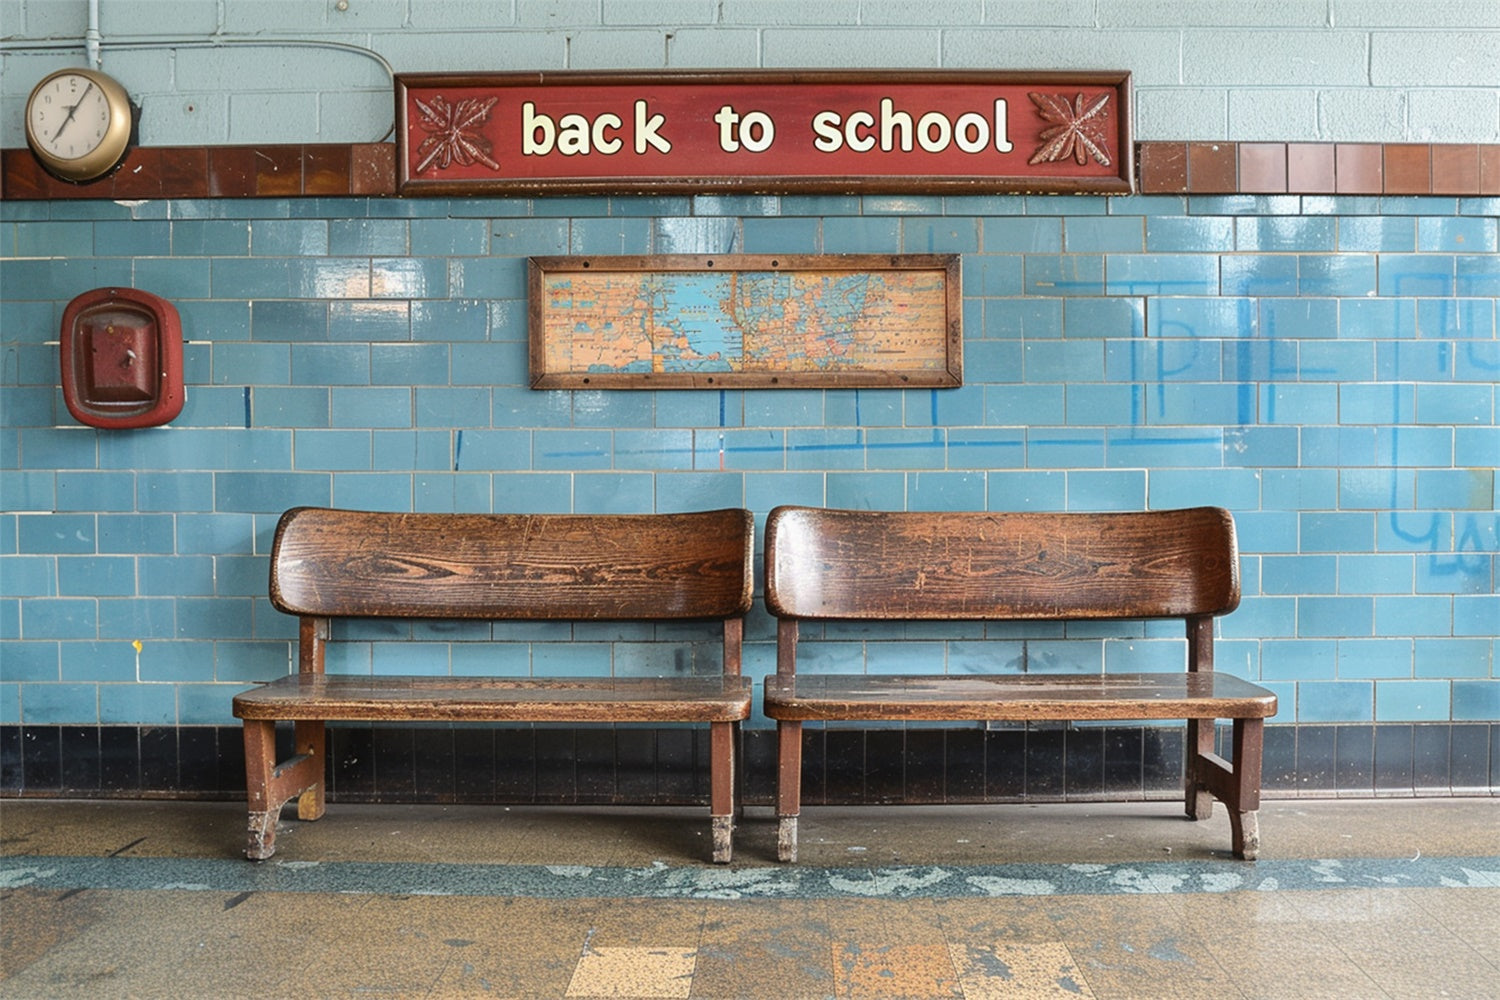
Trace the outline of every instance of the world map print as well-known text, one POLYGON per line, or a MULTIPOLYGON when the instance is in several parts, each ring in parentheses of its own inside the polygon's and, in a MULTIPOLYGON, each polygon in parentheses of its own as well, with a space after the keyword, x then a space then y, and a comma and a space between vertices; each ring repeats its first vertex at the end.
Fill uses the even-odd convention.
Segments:
POLYGON ((589 385, 609 386, 612 376, 658 376, 661 385, 731 385, 750 375, 759 384, 786 376, 787 384, 813 384, 800 376, 826 376, 835 385, 844 377, 856 383, 873 375, 882 384, 914 375, 946 376, 951 362, 948 351, 949 291, 945 270, 859 270, 699 270, 564 271, 547 274, 541 285, 544 351, 540 366, 545 372, 580 377, 589 385))

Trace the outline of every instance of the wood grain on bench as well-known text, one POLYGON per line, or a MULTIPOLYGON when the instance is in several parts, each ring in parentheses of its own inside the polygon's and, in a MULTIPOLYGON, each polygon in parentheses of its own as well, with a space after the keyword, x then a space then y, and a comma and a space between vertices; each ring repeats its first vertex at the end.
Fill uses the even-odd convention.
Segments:
POLYGON ((766 606, 778 620, 778 673, 765 683, 765 714, 778 721, 778 778, 779 854, 794 861, 800 800, 802 722, 845 720, 1187 720, 1186 808, 1190 817, 1207 818, 1217 797, 1229 808, 1234 853, 1254 858, 1260 845, 1257 825, 1263 721, 1277 710, 1273 693, 1242 679, 1213 672, 1213 618, 1237 608, 1240 594, 1233 518, 1220 508, 1118 513, 898 512, 779 507, 768 518, 765 556, 766 606), (1082 621, 1179 618, 1186 624, 1186 673, 1032 674, 1001 668, 982 674, 858 675, 797 673, 799 623, 825 621, 1082 621), (1233 719, 1233 764, 1214 753, 1214 719, 1233 719))
POLYGON ((298 672, 236 696, 233 713, 244 721, 249 807, 248 857, 259 860, 273 855, 276 820, 283 804, 296 797, 300 819, 315 819, 323 815, 327 721, 565 722, 586 723, 708 723, 711 731, 711 804, 715 861, 730 860, 735 802, 734 762, 739 723, 750 713, 751 684, 742 674, 743 617, 752 602, 753 517, 742 509, 673 514, 603 515, 509 515, 364 512, 323 508, 296 508, 282 515, 273 544, 269 590, 274 607, 299 619, 298 672), (325 662, 332 621, 340 618, 607 621, 659 624, 706 620, 722 626, 722 658, 713 673, 663 676, 553 677, 328 675, 325 662), (295 755, 276 761, 275 722, 293 721, 295 755))

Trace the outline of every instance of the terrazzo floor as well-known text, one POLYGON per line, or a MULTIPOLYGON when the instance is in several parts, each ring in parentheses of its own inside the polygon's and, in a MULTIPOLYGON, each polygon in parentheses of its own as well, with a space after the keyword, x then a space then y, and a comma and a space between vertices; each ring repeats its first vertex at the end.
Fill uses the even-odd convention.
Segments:
POLYGON ((708 817, 699 809, 331 805, 319 823, 282 822, 276 858, 258 865, 240 859, 244 810, 234 803, 0 801, 0 997, 693 997, 1500 998, 1500 798, 1266 801, 1261 812, 1262 856, 1252 864, 1229 858, 1227 818, 1190 823, 1171 802, 967 807, 807 808, 798 865, 774 862, 775 823, 767 812, 750 809, 737 833, 734 865, 707 864, 708 817))

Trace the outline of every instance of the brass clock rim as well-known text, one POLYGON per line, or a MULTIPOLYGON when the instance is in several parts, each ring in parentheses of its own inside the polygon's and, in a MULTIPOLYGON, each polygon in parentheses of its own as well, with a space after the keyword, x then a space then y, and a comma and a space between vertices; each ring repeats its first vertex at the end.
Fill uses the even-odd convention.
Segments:
POLYGON ((93 180, 106 174, 122 160, 130 141, 133 113, 128 94, 120 83, 104 72, 84 67, 66 67, 47 73, 32 89, 25 104, 25 127, 27 142, 33 153, 50 170, 68 180, 75 181, 93 180), (68 158, 60 157, 48 150, 33 132, 31 109, 42 89, 56 79, 64 76, 81 76, 93 82, 105 96, 109 119, 104 136, 95 147, 81 156, 68 158))

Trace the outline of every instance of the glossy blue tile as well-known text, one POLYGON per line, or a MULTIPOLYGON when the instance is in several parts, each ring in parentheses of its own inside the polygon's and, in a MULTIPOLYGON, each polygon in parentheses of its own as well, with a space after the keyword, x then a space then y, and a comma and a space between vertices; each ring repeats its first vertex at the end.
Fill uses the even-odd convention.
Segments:
POLYGON ((1494 592, 1494 560, 1484 553, 1476 553, 1471 550, 1457 553, 1430 553, 1416 556, 1416 591, 1420 594, 1482 594, 1494 592))
POLYGON ((1338 644, 1336 640, 1322 639, 1285 639, 1261 643, 1260 680, 1333 680, 1336 674, 1338 644))
POLYGON ((1454 432, 1450 427, 1400 426, 1376 427, 1376 459, 1378 463, 1399 466, 1425 466, 1452 467, 1454 432))
POLYGON ((1115 298, 1089 299, 1065 299, 1064 316, 1065 336, 1072 338, 1138 338, 1144 336, 1145 300, 1140 298, 1115 298))
POLYGON ((1377 424, 1410 423, 1415 416, 1416 388, 1406 383, 1365 383, 1361 384, 1343 384, 1339 386, 1339 422, 1347 424, 1377 424))
POLYGON ((786 436, 786 465, 788 469, 800 470, 821 469, 863 469, 865 464, 864 432, 857 428, 789 430, 786 436))
POLYGON ((1151 216, 1146 219, 1146 248, 1148 252, 1220 253, 1234 250, 1234 219, 1203 216, 1151 216))
POLYGON ((1229 296, 1296 296, 1299 285, 1297 256, 1285 254, 1226 254, 1219 258, 1221 276, 1219 290, 1199 293, 1229 296))
POLYGON ((947 468, 973 470, 1016 468, 1023 467, 1025 460, 1025 431, 1019 428, 956 428, 947 434, 947 468))
POLYGON ((1389 509, 1410 509, 1414 502, 1416 471, 1408 469, 1346 469, 1340 471, 1339 506, 1343 510, 1362 509, 1384 510, 1389 509))
POLYGON ((1074 511, 1097 511, 1140 510, 1146 508, 1147 490, 1147 478, 1144 470, 1097 471, 1093 470, 1071 470, 1067 472, 1066 491, 1066 509, 1074 511))
POLYGON ((1457 467, 1484 467, 1494 465, 1493 456, 1500 453, 1500 427, 1457 427, 1454 432, 1454 442, 1453 465, 1457 467))
POLYGON ((1053 511, 1066 509, 1066 473, 1062 471, 1019 471, 1015 472, 992 472, 987 475, 988 500, 985 509, 994 510, 1036 510, 1053 511))
POLYGON ((1376 548, 1383 552, 1431 552, 1446 549, 1452 536, 1452 516, 1450 512, 1436 511, 1403 511, 1389 510, 1378 515, 1376 548))
POLYGON ((1037 426, 1064 422, 1070 426, 1123 425, 1136 429, 1146 422, 1145 407, 1149 393, 1147 387, 1139 384, 1074 384, 1065 387, 1065 421, 1051 421, 1040 419, 1039 415, 1033 419, 1022 419, 1017 422, 1037 426))
POLYGON ((1219 293, 1220 283, 1219 259, 1210 255, 1146 254, 1125 255, 1109 254, 1106 258, 1106 293, 1112 295, 1149 295, 1153 296, 1200 295, 1215 295, 1219 293))
POLYGON ((1104 452, 1104 435, 1102 430, 1091 431, 1083 429, 1033 429, 1027 431, 1027 466, 1031 468, 1097 468, 1103 464, 1104 452))
POLYGON ((1497 221, 1494 217, 1422 217, 1417 220, 1417 250, 1424 252, 1494 253, 1497 249, 1497 221))
POLYGON ((901 246, 901 218, 892 216, 885 217, 824 218, 822 225, 824 253, 899 253, 901 246))
POLYGON ((989 254, 1046 253, 1061 253, 1063 249, 1062 239, 1063 223, 1061 219, 1048 217, 990 217, 982 220, 981 229, 984 251, 989 254))
POLYGON ((1326 638, 1364 637, 1374 635, 1373 616, 1374 599, 1367 597, 1332 597, 1305 596, 1297 598, 1297 635, 1303 637, 1326 638))
POLYGON ((1500 295, 1500 258, 1491 253, 1480 255, 1459 254, 1456 258, 1456 294, 1460 296, 1470 296, 1494 298, 1500 295))
POLYGON ((1343 512, 1309 511, 1298 514, 1301 552, 1344 553, 1372 552, 1374 548, 1376 515, 1368 512, 1343 512))
POLYGON ((1375 295, 1377 287, 1377 275, 1376 256, 1372 254, 1344 254, 1307 254, 1300 256, 1298 261, 1299 293, 1304 296, 1361 298, 1375 295))
POLYGON ((1310 383, 1304 384, 1276 383, 1262 386, 1259 399, 1259 421, 1266 423, 1299 424, 1334 424, 1338 417, 1338 386, 1332 383, 1310 383))
POLYGON ((1461 636, 1492 636, 1494 631, 1494 623, 1500 619, 1500 594, 1489 594, 1485 595, 1456 595, 1453 599, 1453 634, 1461 636))
POLYGON ((1020 296, 1023 292, 1023 258, 1019 254, 991 255, 971 256, 966 260, 964 270, 964 287, 966 294, 987 297, 1009 297, 1020 296))
POLYGON ((330 251, 329 222, 321 219, 258 219, 250 224, 250 254, 261 257, 273 257, 327 255, 330 251))
POLYGON ((1451 598, 1444 596, 1398 596, 1388 595, 1374 597, 1374 616, 1375 634, 1386 636, 1438 636, 1451 634, 1451 598))
POLYGON ((1476 721, 1492 721, 1500 718, 1500 680, 1460 679, 1452 683, 1452 716, 1453 720, 1476 721))
MULTIPOLYGON (((1105 261, 1102 255, 1049 255, 1027 254, 1024 259, 1025 294, 1040 296, 1076 296, 1105 294, 1105 261)), ((1148 292, 1128 291, 1109 294, 1148 294, 1148 292)))
POLYGON ((93 725, 99 721, 99 686, 92 683, 24 683, 20 685, 23 712, 21 720, 25 725, 93 725))
POLYGON ((1154 339, 1111 340, 1106 344, 1105 374, 1110 381, 1154 383, 1172 381, 1203 382, 1217 381, 1221 376, 1221 352, 1219 342, 1194 339, 1166 340, 1154 339))
POLYGON ((1455 345, 1447 341, 1398 341, 1376 342, 1376 378, 1380 380, 1423 382, 1448 381, 1453 377, 1455 345))
POLYGON ((1146 300, 1146 334, 1151 337, 1172 338, 1250 338, 1258 335, 1259 313, 1254 299, 1247 298, 1151 297, 1146 300))
POLYGON ((1374 214, 1363 216, 1346 216, 1338 219, 1338 249, 1343 252, 1411 252, 1416 250, 1416 219, 1408 217, 1390 217, 1374 214))
POLYGON ((1225 427, 1223 463, 1227 466, 1271 468, 1281 466, 1295 466, 1299 463, 1300 447, 1298 429, 1294 427, 1225 427))
POLYGON ((1454 294, 1456 269, 1455 258, 1450 254, 1381 254, 1378 263, 1379 272, 1378 293, 1383 296, 1450 296, 1454 294))
POLYGON ((1023 347, 1025 381, 1033 383, 1098 382, 1105 380, 1104 345, 1100 340, 1073 340, 1053 341, 1027 341, 1023 347))
POLYGON ((1450 469, 1424 469, 1416 471, 1416 507, 1428 509, 1452 509, 1495 510, 1495 469, 1467 467, 1450 469))
POLYGON ((1339 337, 1352 340, 1386 340, 1396 338, 1411 338, 1417 336, 1417 301, 1405 299, 1344 299, 1339 302, 1339 337))
POLYGON ((1394 555, 1340 554, 1338 558, 1339 570, 1338 594, 1409 594, 1413 592, 1414 568, 1412 555, 1394 555))
POLYGON ((1023 338, 1054 339, 1063 337, 1063 300, 1054 298, 1026 298, 1021 299, 986 300, 983 307, 984 337, 992 339, 1019 339, 1023 338))
MULTIPOLYGON (((491 406, 490 392, 484 388, 464 388, 418 387, 415 396, 414 417, 416 426, 436 428, 480 428, 489 426, 491 406)), ((399 392, 405 390, 381 390, 399 392)))
POLYGON ((1360 681, 1314 681, 1298 681, 1297 688, 1297 721, 1304 723, 1335 722, 1370 722, 1374 708, 1372 683, 1360 681))
MULTIPOLYGON (((1013 427, 1031 424, 1038 425, 1056 425, 1064 422, 1064 387, 1060 384, 985 386, 983 424, 992 427, 1013 427)), ((1110 412, 1116 416, 1120 411, 1114 407, 1110 412)))
POLYGON ((1337 225, 1335 218, 1315 216, 1282 216, 1278 217, 1242 217, 1235 220, 1236 232, 1236 250, 1280 253, 1287 252, 1333 250, 1336 242, 1337 225))
POLYGON ((1142 253, 1145 246, 1145 226, 1143 217, 1134 216, 1068 217, 1064 222, 1064 250, 1070 253, 1142 253))
POLYGON ((906 502, 906 475, 900 472, 828 472, 826 479, 827 505, 836 508, 886 510, 901 510, 906 502))
POLYGON ((1490 425, 1495 424, 1494 389, 1492 385, 1464 383, 1447 385, 1420 385, 1416 387, 1416 421, 1423 424, 1490 425))
POLYGON ((537 470, 559 471, 570 469, 585 469, 602 470, 611 468, 613 445, 613 435, 607 430, 548 430, 533 431, 531 467, 537 470))
POLYGON ((728 428, 720 432, 698 432, 695 436, 695 467, 702 469, 715 469, 776 471, 785 468, 787 451, 785 434, 779 431, 728 428))
MULTIPOLYGON (((1163 486, 1169 493, 1205 495, 1209 484, 1216 482, 1222 486, 1232 481, 1240 485, 1236 493, 1247 499, 1243 491, 1248 485, 1249 470, 1222 470, 1224 478, 1218 479, 1223 446, 1221 433, 1211 428, 1147 428, 1110 428, 1106 429, 1107 463, 1110 468, 1144 467, 1164 475, 1163 486), (1201 488, 1196 490, 1167 470, 1184 468, 1197 469, 1202 475, 1201 488), (1185 492, 1179 493, 1171 484, 1181 485, 1185 492)), ((1220 499, 1212 502, 1226 506, 1255 506, 1253 501, 1243 505, 1220 499)), ((1153 477, 1153 497, 1158 488, 1153 477)))
POLYGON ((572 486, 574 477, 568 473, 498 473, 493 476, 494 511, 501 512, 542 513, 567 513, 573 510, 572 486))
POLYGON ((1268 594, 1296 595, 1301 594, 1330 594, 1335 593, 1338 567, 1336 555, 1266 555, 1261 558, 1261 593, 1268 594))
POLYGON ((291 349, 291 365, 292 379, 295 384, 312 385, 367 385, 370 381, 370 349, 368 344, 292 344, 291 349))
POLYGON ((908 476, 905 508, 909 510, 938 511, 984 510, 987 485, 986 474, 981 471, 970 472, 925 472, 908 476))
POLYGON ((1450 717, 1452 683, 1446 680, 1391 680, 1377 682, 1375 701, 1376 722, 1414 722, 1444 720, 1450 717))
POLYGON ((1493 299, 1424 299, 1417 302, 1417 330, 1419 336, 1430 339, 1449 338, 1465 340, 1493 340, 1495 333, 1495 309, 1493 299))

